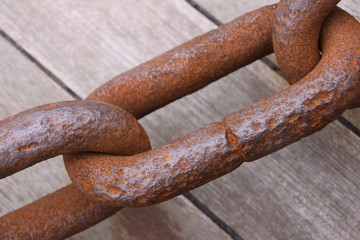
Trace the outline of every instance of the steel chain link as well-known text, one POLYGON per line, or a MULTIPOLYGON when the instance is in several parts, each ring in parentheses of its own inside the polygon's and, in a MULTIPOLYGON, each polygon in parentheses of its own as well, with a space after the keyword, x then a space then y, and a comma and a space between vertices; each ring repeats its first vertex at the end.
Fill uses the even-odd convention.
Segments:
POLYGON ((193 189, 234 170, 244 162, 256 160, 318 131, 337 118, 347 109, 360 106, 360 25, 353 17, 335 6, 339 1, 335 0, 308 1, 285 0, 276 5, 267 6, 246 14, 216 29, 183 44, 117 77, 95 90, 86 100, 54 103, 27 110, 0 122, 1 155, 0 164, 0 178, 5 177, 48 158, 63 154, 67 170, 73 183, 20 209, 0 218, 0 239, 63 239, 87 228, 117 212, 122 207, 145 206, 156 204, 193 189), (283 73, 291 86, 259 102, 227 116, 220 122, 210 124, 165 145, 152 150, 146 133, 136 120, 153 111, 173 101, 204 87, 210 83, 272 52, 272 45, 283 73), (318 44, 320 39, 320 53, 318 44))

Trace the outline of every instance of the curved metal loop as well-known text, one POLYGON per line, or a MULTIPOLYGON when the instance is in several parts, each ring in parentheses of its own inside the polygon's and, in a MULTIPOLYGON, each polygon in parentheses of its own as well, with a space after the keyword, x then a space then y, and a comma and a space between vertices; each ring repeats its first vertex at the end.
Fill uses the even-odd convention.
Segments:
POLYGON ((323 57, 314 70, 299 82, 272 96, 226 117, 223 122, 211 124, 177 140, 149 152, 127 157, 120 157, 78 153, 65 158, 66 167, 71 178, 84 192, 99 200, 115 206, 129 207, 156 204, 200 186, 237 168, 242 162, 255 160, 272 152, 276 151, 313 133, 320 130, 335 119, 358 100, 360 93, 359 75, 360 51, 359 24, 352 16, 337 8, 325 22, 322 34, 322 43, 323 57))
POLYGON ((284 74, 286 80, 291 84, 293 84, 304 77, 313 70, 320 60, 320 55, 318 43, 321 26, 324 20, 334 8, 340 0, 280 0, 277 8, 275 14, 273 36, 273 46, 276 58, 281 69, 284 74))
MULTIPOLYGON (((178 93, 185 95, 195 91, 215 80, 216 77, 220 77, 229 73, 234 70, 268 54, 271 52, 271 31, 273 12, 276 5, 271 5, 246 14, 237 18, 231 22, 192 40, 166 53, 159 57, 121 75, 96 90, 90 95, 89 99, 104 101, 124 108, 138 118, 164 105, 181 97, 178 93), (176 76, 185 79, 185 86, 192 86, 187 90, 179 90, 173 81, 167 81, 176 76), (163 69, 166 74, 161 73, 161 79, 156 76, 161 69, 161 65, 157 66, 155 63, 160 64, 164 62, 174 63, 163 69), (199 64, 198 57, 207 61, 205 66, 210 68, 199 72, 199 67, 195 63, 199 64), (176 86, 173 92, 163 92, 166 82, 170 86, 176 86), (140 75, 145 75, 150 82, 142 81, 140 75), (187 77, 192 72, 196 73, 192 79, 187 77), (146 93, 144 89, 152 89, 151 94, 146 93), (187 58, 184 64, 180 64, 183 58, 187 58), (226 55, 217 53, 226 50, 226 55), (216 73, 211 69, 217 69, 221 74, 216 73), (181 58, 177 61, 173 61, 177 56, 181 58), (143 98, 144 93, 149 100, 143 98), (131 94, 134 94, 134 98, 130 99, 131 94), (212 58, 206 57, 209 53, 212 58), (155 86, 164 86, 159 89, 155 86), (175 97, 169 95, 175 93, 175 97), (218 43, 222 47, 217 47, 218 43), (213 60, 217 64, 212 64, 213 60), (202 77, 197 77, 198 73, 202 77)), ((25 238, 30 236, 35 239, 63 239, 91 226, 119 210, 119 207, 106 207, 99 202, 90 199, 76 189, 75 184, 70 184, 62 189, 46 196, 26 206, 8 214, 0 218, 0 239, 17 238, 25 238), (34 227, 33 222, 36 218, 38 224, 34 227), (64 208, 54 207, 62 204, 64 208), (89 217, 95 220, 90 222, 89 217), (22 216, 28 216, 25 220, 22 216)), ((167 91, 172 88, 165 88, 167 91)))
MULTIPOLYGON (((339 51, 329 44, 335 42, 340 43, 350 36, 335 34, 340 23, 330 18, 324 36, 324 53, 327 57, 305 79, 270 98, 229 116, 220 123, 212 124, 182 138, 180 142, 175 141, 152 151, 132 157, 119 157, 97 154, 80 154, 67 157, 67 168, 80 189, 89 189, 91 195, 116 205, 123 205, 135 206, 151 204, 165 200, 178 194, 171 189, 176 186, 182 191, 193 188, 231 171, 244 161, 250 161, 283 147, 295 140, 290 138, 300 138, 320 129, 348 107, 359 101, 359 36, 352 40, 355 44, 349 49, 340 49, 343 53, 338 60, 329 58, 339 51), (96 175, 100 177, 93 183, 82 182, 96 175), (97 169, 93 168, 101 162, 102 158, 110 161, 97 169), (263 112, 258 120, 253 118, 257 109, 263 112), (325 73, 329 68, 324 64, 334 64, 335 68, 329 73, 325 73), (160 169, 159 176, 149 176, 147 171, 157 173, 156 168, 160 169), (200 170, 205 171, 206 177, 196 175, 200 170), (209 151, 215 148, 225 156, 209 151), (105 177, 112 174, 117 174, 118 179, 105 177), (199 144, 189 143, 191 139, 197 139, 199 144), (209 136, 214 142, 205 143, 209 136), (127 185, 120 185, 121 180, 127 181, 127 185), (201 158, 190 161, 200 153, 201 158), (153 199, 144 198, 148 194, 152 195, 153 199), (78 164, 73 158, 81 157, 78 164), (134 171, 129 171, 128 166, 134 167, 134 171), (184 148, 187 144, 192 152, 184 148), (83 172, 85 176, 74 176, 83 172), (126 176, 133 177, 134 181, 129 180, 126 176), (259 149, 253 144, 261 144, 259 149), (295 127, 294 131, 289 130, 291 126, 295 127), (82 157, 88 158, 89 164, 82 157), (160 157, 154 157, 157 152, 160 157), (195 161, 200 165, 194 166, 195 161), (224 169, 211 172, 220 168, 224 169)), ((274 8, 275 4, 241 16, 232 22, 182 45, 145 64, 119 76, 91 94, 88 99, 105 101, 122 107, 138 118, 174 100, 203 87, 218 78, 271 52, 271 39, 274 8), (198 67, 202 64, 199 60, 204 60, 203 68, 198 67), (188 90, 181 90, 180 83, 188 90), (129 95, 135 94, 133 100, 129 95)), ((0 218, 0 238, 30 236, 37 238, 61 239, 84 229, 116 212, 119 208, 91 200, 75 189, 75 183, 64 188, 14 212, 0 218), (30 229, 31 223, 36 218, 38 229, 30 229), (25 216, 23 223, 16 222, 25 216), (65 208, 53 207, 62 204, 65 208), (65 214, 73 216, 69 219, 65 214)), ((345 24, 349 24, 351 31, 359 33, 359 24, 341 12, 337 14, 345 24)))
POLYGON ((67 153, 88 151, 95 152, 128 155, 142 152, 150 148, 150 144, 147 135, 142 127, 133 116, 120 108, 109 104, 91 101, 66 101, 41 106, 30 109, 8 118, 0 121, 0 137, 1 141, 0 150, 1 154, 0 161, 0 178, 3 178, 25 168, 52 157, 67 153), (146 139, 136 144, 132 144, 140 139, 146 139))
MULTIPOLYGON (((67 101, 40 106, 23 112, 0 122, 0 133, 2 137, 0 148, 2 153, 0 161, 0 176, 4 177, 39 162, 64 153, 87 151, 93 151, 125 155, 130 155, 150 150, 151 146, 147 135, 143 128, 133 116, 120 108, 109 104, 92 101, 67 101)), ((110 206, 88 198, 85 194, 81 193, 73 183, 24 207, 1 217, 0 224, 0 239, 63 239, 88 228, 117 212, 121 208, 110 206)))
POLYGON ((276 5, 270 5, 256 10, 239 17, 230 22, 180 45, 169 51, 118 76, 101 86, 91 93, 87 99, 105 102, 121 107, 137 118, 141 117, 178 99, 194 92, 206 86, 216 80, 271 53, 272 49, 271 34, 272 34, 273 16, 276 5))

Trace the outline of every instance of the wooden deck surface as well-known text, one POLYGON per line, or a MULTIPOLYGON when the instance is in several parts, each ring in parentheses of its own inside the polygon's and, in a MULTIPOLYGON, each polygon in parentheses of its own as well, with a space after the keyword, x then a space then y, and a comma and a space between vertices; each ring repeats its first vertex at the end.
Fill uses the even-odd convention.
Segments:
MULTIPOLYGON (((112 217, 93 227, 69 239, 79 239, 230 239, 360 239, 360 176, 357 171, 360 167, 360 109, 345 112, 340 121, 336 121, 317 133, 255 162, 244 164, 234 172, 192 191, 191 195, 181 196, 153 207, 122 210, 112 217)), ((195 0, 190 1, 178 0, 140 0, 136 1, 114 0, 87 1, 83 0, 43 1, 23 0, 19 1, 3 0, 0 6, 0 84, 0 119, 31 107, 52 102, 84 97, 98 86, 120 73, 156 56, 181 43, 214 28, 219 24, 258 7, 275 2, 262 0, 245 1, 195 0)), ((285 88, 287 84, 279 74, 262 61, 258 61, 229 75, 206 88, 173 103, 143 118, 141 122, 148 133, 154 148, 192 131, 205 124, 219 120, 224 116, 285 88)), ((57 157, 20 172, 0 181, 0 215, 4 215, 69 183, 61 158, 57 157)), ((355 0, 342 1, 340 5, 360 19, 360 4, 355 0)))

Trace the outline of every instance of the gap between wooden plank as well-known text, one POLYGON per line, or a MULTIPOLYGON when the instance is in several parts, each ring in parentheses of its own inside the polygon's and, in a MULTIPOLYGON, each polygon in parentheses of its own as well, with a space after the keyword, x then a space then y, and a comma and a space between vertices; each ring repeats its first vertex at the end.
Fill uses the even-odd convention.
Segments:
MULTIPOLYGON (((13 39, 2 30, 0 28, 0 35, 5 39, 18 50, 22 54, 29 60, 32 62, 56 83, 63 89, 73 97, 78 100, 83 99, 73 91, 62 81, 53 73, 48 69, 21 46, 13 39)), ((187 198, 191 203, 203 213, 212 221, 218 226, 234 240, 243 240, 243 238, 241 237, 230 227, 219 217, 204 204, 194 196, 190 193, 186 193, 182 195, 187 198)))
POLYGON ((189 4, 208 19, 218 26, 222 25, 223 23, 219 20, 213 15, 205 9, 201 7, 201 6, 192 0, 187 0, 185 1, 189 4))
MULTIPOLYGON (((198 4, 192 0, 186 0, 186 2, 190 4, 193 7, 200 13, 206 17, 208 19, 218 26, 220 26, 224 23, 219 20, 213 15, 205 9, 198 4)), ((344 126, 358 137, 360 138, 360 130, 354 125, 345 118, 341 116, 336 120, 338 121, 344 126)), ((284 77, 283 76, 282 72, 279 67, 278 67, 268 59, 264 57, 261 61, 282 77, 284 77)))
POLYGON ((53 73, 42 64, 21 46, 12 38, 1 29, 0 30, 0 35, 5 39, 19 51, 29 60, 32 62, 56 83, 63 89, 73 97, 78 100, 82 98, 73 91, 63 82, 53 73))
POLYGON ((192 194, 190 193, 186 193, 182 195, 184 196, 191 202, 202 212, 207 216, 217 225, 222 229, 231 237, 235 240, 244 240, 238 233, 227 224, 204 204, 192 194))

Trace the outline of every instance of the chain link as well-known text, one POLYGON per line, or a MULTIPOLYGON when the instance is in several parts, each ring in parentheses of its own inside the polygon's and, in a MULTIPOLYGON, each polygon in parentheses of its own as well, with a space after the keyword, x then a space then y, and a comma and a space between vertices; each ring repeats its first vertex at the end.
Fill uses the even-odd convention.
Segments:
POLYGON ((237 18, 231 22, 181 45, 152 60, 122 74, 95 90, 86 100, 54 103, 30 109, 0 122, 1 145, 0 176, 2 178, 51 157, 64 154, 66 168, 73 183, 22 208, 0 218, 0 239, 62 239, 87 228, 113 214, 123 207, 146 206, 159 203, 195 188, 234 170, 244 162, 256 160, 318 131, 334 120, 347 109, 360 106, 360 69, 360 24, 348 14, 335 6, 337 0, 307 1, 283 0, 277 5, 266 6, 237 18), (136 120, 153 111, 173 101, 204 87, 214 81, 272 52, 272 39, 275 52, 281 68, 291 86, 259 102, 227 116, 220 122, 210 124, 165 145, 152 150, 146 133, 136 120), (319 37, 322 56, 320 56, 318 45, 319 37))

